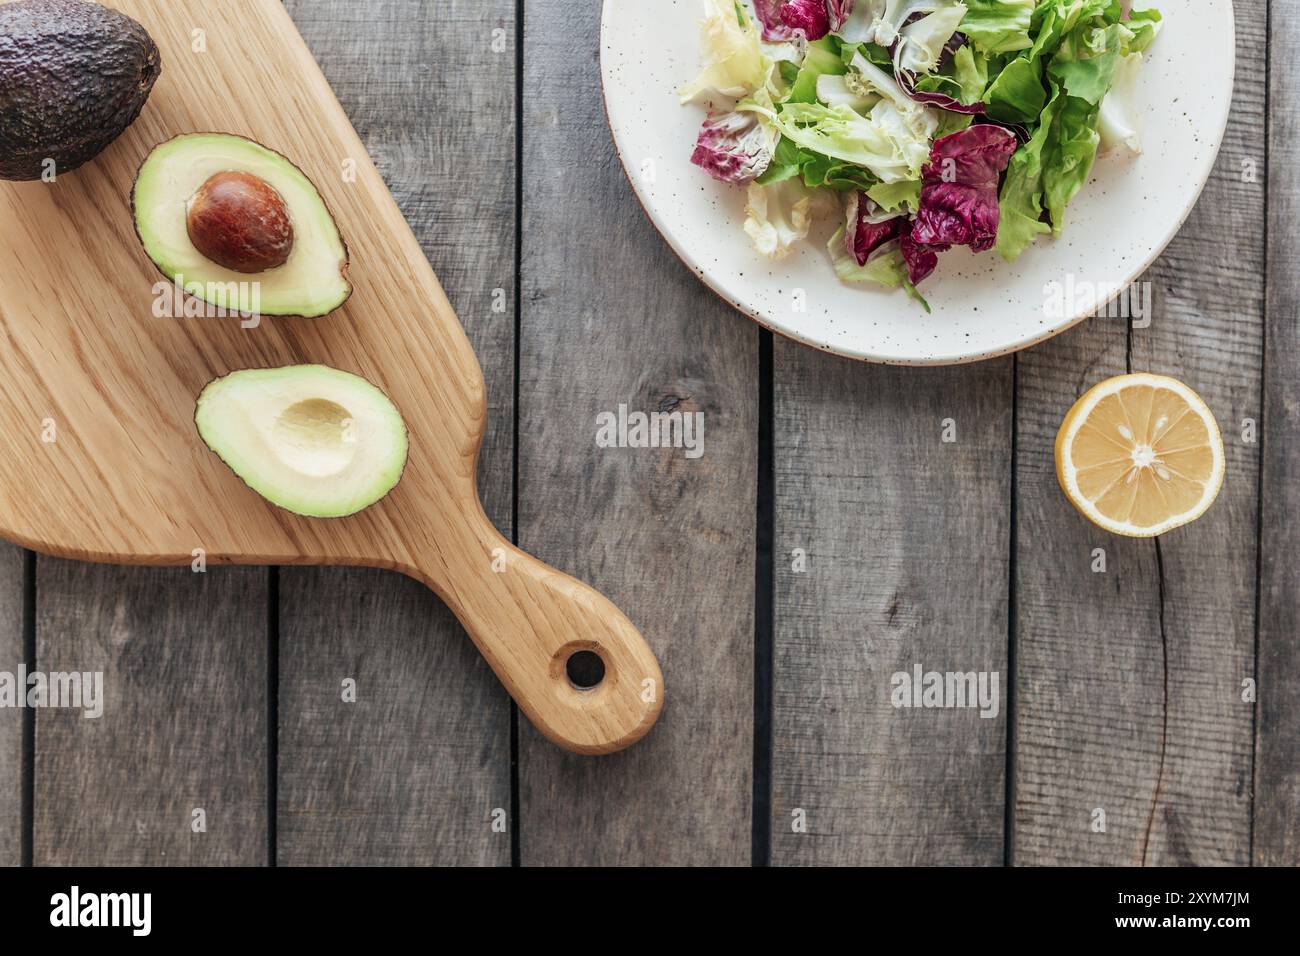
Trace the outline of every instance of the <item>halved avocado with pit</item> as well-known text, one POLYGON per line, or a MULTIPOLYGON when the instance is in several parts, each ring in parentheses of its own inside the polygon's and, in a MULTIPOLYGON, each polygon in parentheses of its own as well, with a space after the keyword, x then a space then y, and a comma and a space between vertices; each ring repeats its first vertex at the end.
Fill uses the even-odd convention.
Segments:
POLYGON ((365 509, 387 495, 399 483, 408 457, 408 433, 399 411, 383 391, 360 376, 325 366, 306 365, 236 371, 210 383, 198 397, 195 421, 201 438, 249 487, 278 506, 301 515, 315 517, 344 517, 365 509))
POLYGON ((275 316, 320 317, 340 307, 350 295, 347 247, 319 191, 307 176, 286 157, 251 140, 230 134, 202 133, 179 136, 155 148, 142 165, 135 182, 132 201, 137 233, 148 256, 161 272, 190 295, 230 311, 275 316))

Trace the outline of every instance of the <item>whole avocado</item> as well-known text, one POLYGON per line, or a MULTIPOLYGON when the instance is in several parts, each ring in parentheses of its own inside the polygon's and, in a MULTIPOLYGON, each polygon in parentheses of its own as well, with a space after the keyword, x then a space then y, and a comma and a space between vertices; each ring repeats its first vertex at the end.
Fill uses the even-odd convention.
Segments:
POLYGON ((0 180, 38 180, 51 159, 56 173, 72 171, 95 157, 129 127, 139 115, 161 71, 161 57, 155 42, 140 24, 126 15, 87 0, 22 0, 0 6, 0 180))

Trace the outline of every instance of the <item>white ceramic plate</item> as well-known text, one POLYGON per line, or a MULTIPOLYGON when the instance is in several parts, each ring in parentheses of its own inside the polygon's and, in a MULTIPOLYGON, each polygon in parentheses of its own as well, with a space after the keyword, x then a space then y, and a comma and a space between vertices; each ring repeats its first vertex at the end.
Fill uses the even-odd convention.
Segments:
POLYGON ((1232 0, 1154 0, 1166 18, 1161 34, 1146 54, 1139 101, 1143 114, 1143 153, 1136 157, 1121 149, 1098 159, 1090 182, 1071 205, 1062 236, 1041 239, 1013 265, 992 251, 978 256, 959 248, 941 256, 939 270, 920 287, 934 310, 928 315, 907 295, 839 282, 824 244, 837 223, 827 221, 790 257, 775 263, 755 253, 743 231, 745 188, 718 183, 688 161, 705 111, 700 105, 681 107, 674 91, 697 76, 701 66, 698 22, 704 9, 701 0, 605 0, 601 28, 601 69, 609 121, 625 168, 647 213, 676 252, 721 296, 768 328, 810 345, 858 359, 895 364, 930 365, 975 361, 1019 350, 1067 329, 1094 311, 1087 302, 1089 292, 1123 289, 1149 266, 1179 230, 1207 181, 1223 137, 1230 106, 1235 58, 1232 0))

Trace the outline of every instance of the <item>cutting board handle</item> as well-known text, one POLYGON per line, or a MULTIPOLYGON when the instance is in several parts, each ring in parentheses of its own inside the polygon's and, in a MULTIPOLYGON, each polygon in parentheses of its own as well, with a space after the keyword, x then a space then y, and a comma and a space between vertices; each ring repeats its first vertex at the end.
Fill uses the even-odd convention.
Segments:
POLYGON ((430 569, 405 570, 440 593, 528 719, 552 742, 579 754, 607 754, 629 747, 647 733, 660 715, 665 687, 658 661, 640 633, 615 605, 596 590, 525 553, 503 538, 480 509, 476 538, 482 552, 437 571, 430 569))

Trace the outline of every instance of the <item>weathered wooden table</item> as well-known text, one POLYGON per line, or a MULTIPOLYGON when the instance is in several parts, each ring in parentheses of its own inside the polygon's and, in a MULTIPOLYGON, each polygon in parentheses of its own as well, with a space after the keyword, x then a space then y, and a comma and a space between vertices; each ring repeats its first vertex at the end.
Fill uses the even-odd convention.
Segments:
POLYGON ((1149 328, 1100 318, 1022 355, 966 368, 918 371, 856 365, 773 338, 720 303, 673 257, 632 198, 604 122, 598 78, 598 3, 554 0, 289 0, 289 7, 423 242, 477 348, 490 388, 491 420, 482 463, 482 492, 495 521, 537 555, 599 586, 627 611, 661 656, 669 687, 665 715, 651 737, 623 755, 591 760, 560 753, 522 720, 446 610, 415 582, 380 572, 312 569, 125 569, 82 565, 0 548, 0 670, 104 670, 108 702, 98 721, 64 710, 0 709, 0 863, 81 864, 718 864, 901 863, 1300 864, 1300 663, 1296 583, 1300 531, 1300 257, 1294 246, 1300 191, 1299 0, 1272 0, 1272 37, 1266 0, 1239 0, 1236 107, 1215 175, 1187 227, 1151 272, 1156 308, 1149 328), (1226 432, 1230 473, 1221 500, 1201 522, 1154 542, 1109 538, 1080 519, 1057 490, 1050 447, 1062 415, 1087 385, 1132 368, 1183 378, 1208 400, 1226 432), (706 453, 596 447, 596 417, 619 406, 704 412, 706 453), (998 672, 1003 693, 996 713, 892 707, 891 674, 924 670, 998 672))

